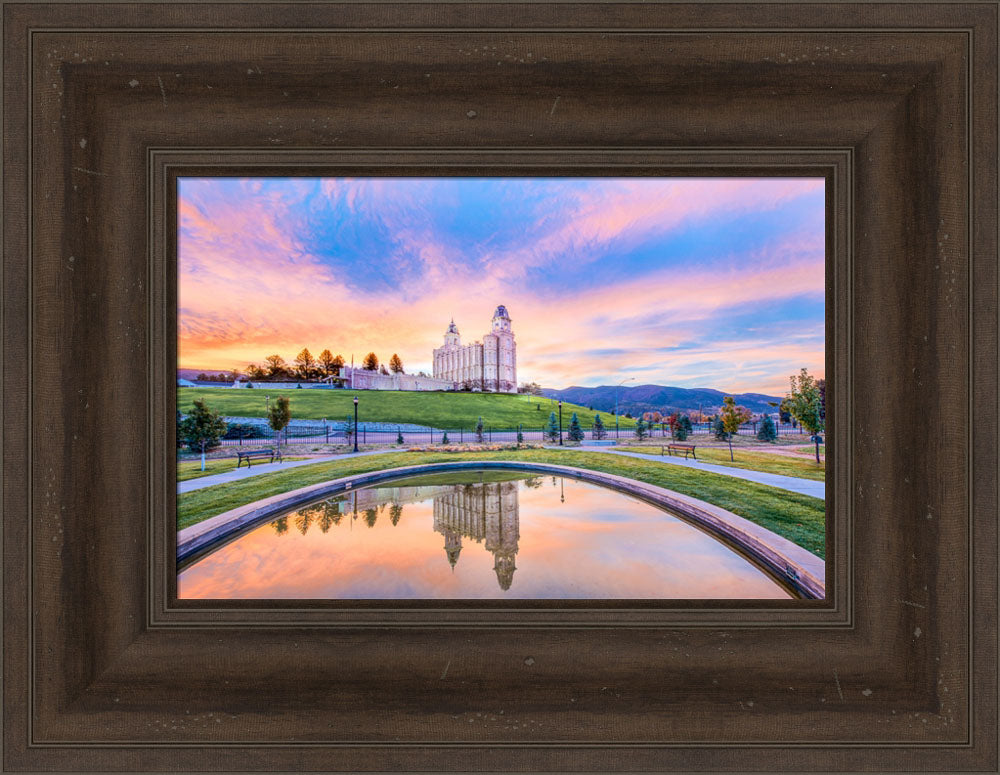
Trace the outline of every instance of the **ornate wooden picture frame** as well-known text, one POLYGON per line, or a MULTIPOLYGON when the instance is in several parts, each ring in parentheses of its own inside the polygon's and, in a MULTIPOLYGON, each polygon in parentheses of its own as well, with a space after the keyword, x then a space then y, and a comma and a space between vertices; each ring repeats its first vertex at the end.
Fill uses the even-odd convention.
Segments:
POLYGON ((8 771, 457 770, 997 770, 997 3, 551 3, 3 3, 4 769, 8 771), (829 431, 827 599, 777 605, 748 602, 417 603, 404 607, 361 601, 221 605, 176 600, 174 374, 176 350, 175 182, 178 175, 367 174, 820 175, 828 180, 827 360, 829 431))

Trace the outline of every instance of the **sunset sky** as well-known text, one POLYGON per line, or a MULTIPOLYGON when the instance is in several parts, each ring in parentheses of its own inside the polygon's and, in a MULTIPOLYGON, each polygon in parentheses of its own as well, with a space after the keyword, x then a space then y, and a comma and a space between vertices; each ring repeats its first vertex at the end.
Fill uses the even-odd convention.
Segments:
POLYGON ((210 178, 179 181, 179 367, 205 370, 243 368, 276 352, 290 362, 304 346, 315 356, 325 348, 357 362, 371 350, 383 361, 398 352, 408 372, 431 371, 431 354, 453 316, 465 344, 482 338, 498 303, 508 308, 517 342, 518 379, 551 388, 632 382, 784 395, 790 375, 805 367, 818 377, 824 374, 824 192, 822 179, 471 178, 267 179, 210 178))

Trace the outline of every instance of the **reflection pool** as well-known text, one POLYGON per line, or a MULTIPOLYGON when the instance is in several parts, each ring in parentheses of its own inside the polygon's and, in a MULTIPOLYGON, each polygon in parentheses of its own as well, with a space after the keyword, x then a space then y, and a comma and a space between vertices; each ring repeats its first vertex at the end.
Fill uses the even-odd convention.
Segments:
POLYGON ((794 595, 752 562, 711 535, 668 512, 624 493, 566 477, 494 470, 442 473, 418 476, 364 488, 316 502, 244 532, 180 572, 177 596, 186 599, 748 599, 788 598, 794 595))

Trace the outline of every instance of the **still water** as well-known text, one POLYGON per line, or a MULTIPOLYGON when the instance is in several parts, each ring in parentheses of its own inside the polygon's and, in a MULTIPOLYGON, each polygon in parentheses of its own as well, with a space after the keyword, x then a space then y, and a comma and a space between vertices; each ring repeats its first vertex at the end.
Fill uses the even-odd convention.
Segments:
POLYGON ((569 599, 789 598, 788 592, 752 563, 706 533, 663 510, 616 491, 571 479, 504 471, 432 474, 359 490, 318 502, 250 530, 179 573, 178 597, 189 599, 569 599))

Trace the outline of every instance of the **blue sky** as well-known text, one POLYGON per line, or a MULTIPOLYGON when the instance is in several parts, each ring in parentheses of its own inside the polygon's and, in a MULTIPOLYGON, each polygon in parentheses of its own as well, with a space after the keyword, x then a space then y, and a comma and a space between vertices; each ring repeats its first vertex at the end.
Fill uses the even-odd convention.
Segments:
POLYGON ((290 360, 304 347, 360 357, 373 350, 384 360, 398 352, 408 371, 430 370, 431 356, 453 316, 466 343, 488 332, 493 308, 504 303, 510 312, 518 344, 518 378, 551 387, 608 384, 633 376, 637 382, 783 394, 789 376, 803 367, 822 376, 824 361, 824 181, 798 178, 773 179, 579 178, 470 179, 466 178, 262 179, 182 179, 179 200, 180 366, 194 368, 243 368, 275 352, 290 360))

